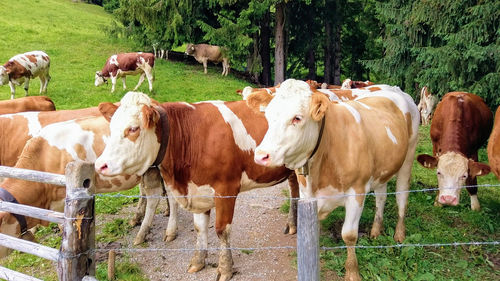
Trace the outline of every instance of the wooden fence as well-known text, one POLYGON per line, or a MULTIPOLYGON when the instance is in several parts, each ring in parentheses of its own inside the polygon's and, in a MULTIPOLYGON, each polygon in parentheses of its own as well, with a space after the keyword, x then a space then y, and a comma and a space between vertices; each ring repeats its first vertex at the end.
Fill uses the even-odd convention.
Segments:
MULTIPOLYGON (((52 261, 57 262, 57 272, 59 280, 64 281, 95 280, 95 257, 93 249, 95 248, 94 207, 94 164, 78 161, 68 163, 66 167, 65 176, 61 175, 15 168, 0 166, 0 177, 8 177, 57 185, 66 186, 66 195, 64 213, 60 213, 24 205, 0 201, 0 211, 5 211, 57 223, 63 225, 62 243, 59 250, 6 235, 0 233, 0 245, 9 248, 38 256, 52 261)), ((0 278, 8 280, 41 280, 22 273, 5 268, 0 266, 0 278)))

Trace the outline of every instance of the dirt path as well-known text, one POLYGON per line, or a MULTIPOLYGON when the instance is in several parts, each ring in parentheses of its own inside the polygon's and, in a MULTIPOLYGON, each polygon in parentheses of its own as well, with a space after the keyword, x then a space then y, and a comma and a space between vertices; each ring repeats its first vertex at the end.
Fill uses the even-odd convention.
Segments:
MULTIPOLYGON (((273 187, 249 191, 241 194, 237 200, 235 213, 232 227, 231 246, 242 248, 254 248, 282 246, 296 246, 296 236, 283 234, 284 227, 286 222, 286 215, 281 213, 279 209, 285 198, 282 194, 282 190, 287 188, 286 183, 273 187), (276 198, 247 198, 252 196, 271 196, 276 198)), ((130 253, 132 261, 138 263, 143 271, 150 280, 195 280, 199 281, 208 280, 215 280, 218 260, 218 251, 209 251, 206 267, 199 272, 191 274, 186 272, 192 253, 191 251, 160 251, 140 251, 130 253)), ((247 251, 233 250, 234 272, 232 280, 273 280, 280 281, 296 280, 296 269, 293 265, 293 256, 296 250, 286 249, 261 250, 247 251)), ((192 215, 180 207, 178 236, 173 242, 166 243, 161 240, 166 227, 168 218, 161 214, 155 215, 152 228, 146 239, 147 246, 133 248, 132 243, 139 227, 134 228, 128 236, 121 241, 121 248, 150 249, 168 248, 173 249, 193 249, 196 243, 196 236, 193 225, 192 215)), ((214 212, 212 212, 209 233, 209 248, 219 248, 219 242, 214 230, 214 212)), ((117 216, 130 218, 134 207, 127 207, 117 216)), ((159 207, 164 210, 164 201, 159 207)))

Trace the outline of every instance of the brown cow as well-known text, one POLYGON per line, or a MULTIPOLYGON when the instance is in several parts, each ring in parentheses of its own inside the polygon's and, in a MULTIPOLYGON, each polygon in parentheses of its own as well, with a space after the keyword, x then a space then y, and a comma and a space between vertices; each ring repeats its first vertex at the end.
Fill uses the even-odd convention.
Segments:
POLYGON ((207 62, 210 61, 216 63, 222 62, 223 70, 221 75, 227 76, 229 72, 230 67, 229 62, 229 58, 224 54, 219 46, 217 46, 206 44, 188 44, 185 53, 194 57, 198 62, 203 64, 204 68, 204 73, 207 74, 207 62))
POLYGON ((495 174, 498 179, 500 179, 500 107, 498 107, 495 114, 495 119, 493 129, 489 138, 487 149, 489 164, 491 168, 491 171, 495 174))
POLYGON ((0 101, 0 114, 8 114, 20 112, 31 111, 55 111, 55 106, 52 100, 45 96, 33 96, 31 97, 25 97, 12 100, 8 100, 0 101))
POLYGON ((151 53, 133 52, 135 53, 124 53, 112 55, 107 61, 105 65, 101 71, 97 71, 95 77, 95 86, 99 86, 107 82, 107 79, 111 78, 112 84, 111 92, 115 91, 116 80, 121 77, 123 84, 123 88, 126 89, 126 75, 134 75, 141 74, 139 81, 133 91, 137 90, 143 82, 145 77, 148 79, 149 87, 149 91, 151 92, 153 88, 153 73, 152 73, 155 61, 155 56, 151 53))
POLYGON ((40 94, 45 93, 47 89, 47 86, 51 78, 49 74, 50 63, 50 59, 48 55, 42 51, 34 51, 21 54, 19 54, 13 57, 6 63, 2 66, 0 66, 0 86, 9 83, 11 90, 11 99, 14 99, 15 95, 15 85, 20 85, 24 82, 25 95, 28 96, 29 82, 31 78, 39 77, 41 82, 40 89, 40 94))
POLYGON ((490 172, 489 166, 478 162, 478 150, 487 140, 491 131, 493 115, 491 111, 482 99, 474 94, 461 92, 452 92, 445 95, 442 100, 437 106, 431 125, 430 134, 433 145, 433 155, 422 154, 417 157, 418 162, 428 169, 437 169, 439 192, 435 201, 435 206, 441 206, 442 204, 455 206, 459 203, 461 188, 465 185, 471 197, 471 210, 479 210, 480 206, 477 196, 477 176, 483 176, 490 172))
POLYGON ((264 115, 253 112, 244 101, 228 102, 217 101, 192 104, 180 103, 165 103, 157 107, 153 107, 149 97, 141 93, 128 92, 122 99, 120 108, 108 103, 100 105, 104 114, 110 121, 110 134, 104 151, 95 163, 97 172, 109 176, 123 173, 132 174, 141 174, 152 165, 155 159, 161 159, 160 169, 164 180, 181 206, 194 213, 195 228, 198 234, 196 251, 190 263, 189 272, 199 271, 204 267, 207 254, 207 234, 210 211, 214 206, 216 210, 215 229, 220 240, 221 246, 217 271, 221 280, 229 280, 232 275, 232 257, 229 249, 231 228, 236 197, 239 193, 254 188, 270 186, 287 179, 293 172, 283 167, 267 168, 255 164, 253 160, 253 150, 262 138, 267 127, 264 115))

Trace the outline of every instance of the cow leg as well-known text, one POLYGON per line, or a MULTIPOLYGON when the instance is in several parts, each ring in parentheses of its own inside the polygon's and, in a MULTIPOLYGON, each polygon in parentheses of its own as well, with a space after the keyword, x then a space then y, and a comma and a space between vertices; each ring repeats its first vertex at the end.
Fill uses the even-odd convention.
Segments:
POLYGON ((345 279, 351 281, 356 281, 361 280, 359 273, 359 269, 356 255, 354 246, 356 245, 358 236, 359 221, 362 213, 364 202, 364 195, 357 195, 355 196, 347 196, 345 203, 345 220, 342 229, 342 238, 348 248, 347 249, 347 259, 345 265, 346 272, 345 279))
POLYGON ((169 188, 167 188, 170 213, 166 231, 163 240, 167 242, 173 241, 176 237, 177 233, 177 216, 178 204, 177 202, 171 193, 169 188))
POLYGON ((203 59, 202 64, 203 62, 204 69, 204 73, 207 74, 207 59, 203 59))
POLYGON ((115 90, 115 86, 117 81, 117 76, 115 76, 111 75, 112 88, 111 90, 112 94, 115 90))
POLYGON ((47 71, 47 74, 45 76, 46 80, 45 78, 44 91, 45 94, 47 92, 47 88, 49 81, 50 83, 51 77, 47 71))
POLYGON ((196 250, 191 260, 189 265, 188 272, 191 273, 199 271, 205 267, 205 261, 207 256, 208 240, 208 228, 210 217, 210 210, 206 212, 199 214, 193 214, 194 224, 195 229, 197 233, 197 239, 196 250))
POLYGON ((122 76, 121 79, 122 79, 123 87, 124 91, 126 88, 126 76, 122 76))
POLYGON ((300 196, 299 191, 299 187, 296 174, 295 173, 291 173, 288 179, 290 194, 290 206, 288 216, 287 224, 286 228, 284 232, 286 234, 295 234, 297 231, 297 214, 298 200, 300 196))
POLYGON ((223 59, 223 64, 222 62, 223 67, 223 71, 222 75, 227 76, 229 72, 229 64, 228 59, 223 59))
POLYGON ((375 188, 374 189, 374 190, 376 194, 376 210, 374 220, 372 227, 370 236, 371 238, 375 238, 379 236, 383 227, 383 217, 385 204, 387 196, 386 191, 387 193, 387 183, 379 185, 375 188))
POLYGON ((151 168, 143 175, 141 184, 145 190, 147 197, 146 212, 139 231, 134 240, 134 245, 138 245, 144 242, 146 234, 148 233, 152 223, 156 209, 160 200, 160 198, 163 194, 162 179, 160 175, 159 169, 155 168, 151 168))
POLYGON ((9 80, 9 84, 11 91, 11 99, 14 99, 15 97, 15 85, 11 82, 9 80))
POLYGON ((145 72, 147 80, 148 80, 149 88, 150 93, 153 89, 153 79, 152 70, 149 66, 149 68, 147 68, 145 72))
POLYGON ((139 79, 138 83, 134 89, 135 92, 140 86, 143 82, 145 77, 145 73, 142 73, 139 79))
POLYGON ((30 79, 28 78, 27 77, 24 83, 25 96, 28 96, 28 92, 30 79))
MULTIPOLYGON (((233 273, 232 270, 233 263, 232 256, 230 248, 230 239, 231 225, 233 217, 236 198, 232 197, 233 198, 215 198, 216 215, 216 219, 215 226, 217 235, 220 241, 219 263, 217 269, 217 281, 226 281, 231 279, 233 273)), ((234 194, 222 194, 226 196, 234 194)))
POLYGON ((477 184, 477 178, 470 179, 468 178, 466 182, 467 187, 466 188, 470 196, 471 204, 471 209, 474 211, 479 211, 480 209, 480 204, 477 197, 477 193, 478 189, 477 184))
POLYGON ((134 216, 129 222, 130 227, 131 226, 136 226, 143 219, 146 209, 147 200, 143 197, 147 195, 146 194, 145 188, 142 183, 139 185, 140 195, 139 202, 138 202, 134 216))
POLYGON ((42 94, 44 90, 45 79, 46 78, 42 75, 39 76, 40 82, 40 89, 39 93, 42 94))

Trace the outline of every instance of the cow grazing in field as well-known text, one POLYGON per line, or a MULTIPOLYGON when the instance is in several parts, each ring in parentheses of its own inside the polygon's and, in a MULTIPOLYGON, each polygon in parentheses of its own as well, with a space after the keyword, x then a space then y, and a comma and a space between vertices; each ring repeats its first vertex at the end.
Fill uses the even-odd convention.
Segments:
POLYGON ((489 138, 488 142, 487 151, 488 155, 489 163, 491 170, 496 176, 500 180, 500 107, 498 107, 495 114, 495 119, 493 129, 489 138))
POLYGON ((52 100, 45 96, 33 96, 31 97, 26 97, 10 100, 6 100, 0 101, 0 114, 9 114, 21 112, 32 111, 55 111, 55 106, 52 100))
POLYGON ((437 96, 431 94, 426 86, 424 86, 421 90, 420 96, 420 100, 418 106, 419 111, 420 113, 422 125, 427 125, 431 122, 432 114, 437 103, 438 103, 438 99, 437 96))
POLYGON ((422 154, 417 157, 418 162, 428 169, 437 169, 439 191, 435 202, 435 206, 448 205, 456 206, 459 202, 461 190, 465 184, 471 198, 471 210, 479 210, 480 206, 477 196, 477 176, 483 176, 490 172, 489 166, 478 162, 478 150, 487 140, 491 132, 493 116, 491 111, 482 99, 474 94, 461 92, 452 92, 445 95, 441 102, 437 105, 431 125, 430 134, 433 146, 433 155, 422 154))
MULTIPOLYGON (((90 117, 50 124, 39 131, 37 135, 27 142, 15 166, 17 168, 36 170, 60 174, 64 174, 65 168, 69 162, 77 160, 94 162, 103 150, 105 138, 109 135, 109 124, 103 116, 90 117)), ((25 181, 11 178, 7 178, 2 183, 1 187, 11 194, 18 202, 18 203, 61 212, 64 208, 65 187, 42 183, 25 181)), ((159 196, 163 195, 163 190, 159 173, 157 169, 148 172, 150 182, 141 184, 146 196, 157 196, 147 200, 146 214, 136 239, 143 240, 151 224, 159 196)), ((134 187, 141 182, 141 175, 120 174, 110 178, 96 173, 95 182, 96 193, 113 192, 126 190, 134 187)), ((25 218, 27 224, 23 228, 21 223, 12 214, 5 212, 0 212, 0 232, 13 236, 24 236, 27 229, 46 222, 32 218, 25 218)), ((0 247, 0 257, 5 256, 8 252, 7 248, 0 247)))
MULTIPOLYGON (((417 142, 419 119, 417 107, 410 96, 400 91, 379 90, 350 101, 342 102, 332 102, 323 95, 313 91, 305 82, 290 79, 283 82, 272 99, 252 96, 246 101, 257 111, 261 104, 267 104, 265 115, 269 124, 269 128, 261 143, 255 150, 255 161, 261 165, 271 167, 284 165, 291 169, 305 168, 308 172, 306 179, 299 180, 301 197, 318 198, 318 215, 321 220, 338 206, 345 206, 346 213, 342 231, 342 237, 347 246, 355 246, 358 235, 358 226, 364 204, 365 194, 372 190, 376 192, 376 211, 371 236, 376 237, 381 233, 383 213, 386 196, 387 182, 397 174, 397 189, 398 219, 394 239, 401 243, 405 237, 404 219, 407 203, 409 184, 413 159, 417 142)), ((347 248, 346 280, 360 280, 357 260, 354 248, 347 248)))
POLYGON ((8 83, 11 89, 11 99, 14 99, 15 95, 15 85, 20 85, 24 82, 25 95, 28 96, 29 82, 31 78, 39 77, 41 83, 40 88, 40 94, 46 93, 47 86, 51 78, 49 74, 50 63, 50 59, 48 55, 42 51, 33 51, 22 54, 19 54, 13 57, 1 67, 0 65, 0 85, 4 85, 8 83))
POLYGON ((138 89, 143 82, 145 77, 147 78, 149 85, 149 91, 151 92, 153 88, 153 71, 155 60, 155 56, 151 53, 133 52, 135 53, 122 53, 113 55, 107 60, 105 65, 101 71, 97 71, 95 75, 95 86, 99 86, 107 82, 107 80, 111 78, 112 86, 111 92, 114 92, 117 79, 122 77, 123 87, 126 90, 126 75, 136 75, 140 74, 139 82, 134 89, 134 91, 138 89))
POLYGON ((203 64, 204 68, 204 73, 207 74, 207 62, 210 61, 217 64, 217 63, 222 62, 223 70, 221 75, 227 76, 229 72, 230 67, 229 62, 229 58, 222 52, 221 47, 207 44, 188 44, 185 53, 194 57, 198 62, 203 64))
POLYGON ((232 257, 229 249, 231 228, 236 197, 239 193, 255 188, 271 186, 287 179, 293 172, 284 167, 266 168, 255 164, 253 160, 253 150, 262 138, 267 127, 264 116, 251 110, 244 101, 229 102, 215 101, 192 104, 180 103, 164 103, 156 107, 152 106, 149 96, 140 93, 129 92, 122 99, 119 107, 106 103, 100 105, 104 116, 110 119, 110 135, 103 153, 95 162, 96 172, 108 176, 125 173, 140 175, 158 159, 162 159, 159 167, 164 181, 179 204, 184 208, 194 213, 194 221, 197 234, 197 250, 191 260, 188 272, 200 271, 205 265, 210 210, 215 206, 216 212, 215 229, 223 248, 220 252, 217 271, 221 281, 232 277, 232 257))

